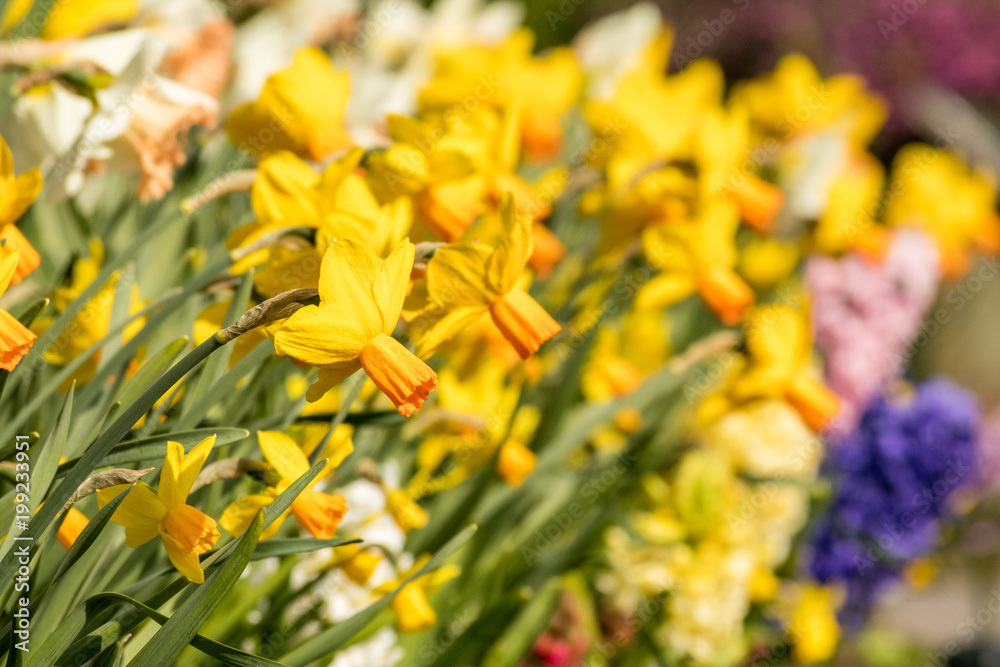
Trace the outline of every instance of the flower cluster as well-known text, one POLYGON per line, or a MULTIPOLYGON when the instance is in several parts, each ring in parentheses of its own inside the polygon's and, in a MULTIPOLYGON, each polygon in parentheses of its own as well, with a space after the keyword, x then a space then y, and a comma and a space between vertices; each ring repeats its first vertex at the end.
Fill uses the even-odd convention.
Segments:
POLYGON ((891 112, 885 99, 859 75, 826 73, 801 53, 785 54, 759 76, 734 76, 714 60, 677 58, 687 47, 650 3, 607 16, 566 44, 541 49, 518 4, 507 0, 260 1, 10 0, 1 12, 0 77, 0 459, 0 573, 30 573, 32 626, 53 630, 36 653, 61 662, 252 663, 370 665, 684 664, 729 667, 783 650, 798 665, 829 661, 845 637, 837 616, 853 624, 873 608, 884 585, 938 545, 977 458, 977 400, 943 380, 903 388, 898 379, 929 374, 913 367, 928 311, 943 290, 1000 247, 997 184, 988 168, 922 134, 899 146, 876 140, 891 112), (36 540, 30 565, 12 560, 19 539, 36 540), (131 601, 143 615, 112 611, 131 601))
POLYGON ((972 479, 977 466, 977 409, 973 396, 947 382, 938 380, 920 384, 908 395, 878 397, 862 415, 857 428, 835 447, 830 462, 836 489, 827 512, 818 525, 812 540, 811 573, 822 581, 844 582, 848 590, 845 617, 856 627, 870 609, 879 591, 899 575, 902 563, 924 554, 934 543, 941 528, 941 519, 947 515, 950 497, 972 479))

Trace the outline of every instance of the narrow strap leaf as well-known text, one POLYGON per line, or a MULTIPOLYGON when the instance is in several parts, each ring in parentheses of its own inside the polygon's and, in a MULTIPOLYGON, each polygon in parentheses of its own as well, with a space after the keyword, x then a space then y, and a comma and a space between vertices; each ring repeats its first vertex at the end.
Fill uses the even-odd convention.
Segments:
MULTIPOLYGON (((287 667, 282 663, 272 661, 240 650, 215 641, 196 633, 189 643, 204 653, 227 664, 245 667, 287 667)), ((93 597, 117 600, 131 605, 163 627, 171 619, 140 602, 120 593, 102 593, 93 597)))

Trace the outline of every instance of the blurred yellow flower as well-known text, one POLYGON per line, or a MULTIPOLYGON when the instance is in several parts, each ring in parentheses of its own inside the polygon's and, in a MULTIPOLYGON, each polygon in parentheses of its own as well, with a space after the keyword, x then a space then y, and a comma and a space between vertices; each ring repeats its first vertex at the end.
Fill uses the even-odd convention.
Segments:
MULTIPOLYGON (((60 366, 68 364, 105 336, 108 332, 119 273, 117 271, 108 282, 87 303, 64 332, 44 353, 45 361, 60 366)), ((63 311, 93 282, 99 273, 104 260, 104 248, 100 240, 93 238, 89 243, 91 256, 76 260, 73 265, 70 285, 57 287, 54 292, 53 301, 57 311, 63 311)), ((103 350, 97 350, 59 386, 61 390, 66 391, 72 383, 83 384, 90 381, 96 372, 103 350)), ((130 295, 128 314, 133 315, 142 309, 146 303, 138 297, 138 285, 133 284, 130 295)), ((126 342, 138 333, 145 324, 145 317, 133 321, 125 327, 122 338, 126 342)), ((34 323, 33 330, 39 335, 48 329, 54 321, 54 317, 41 317, 34 323)))
POLYGON ((790 276, 796 267, 800 258, 800 251, 795 243, 772 238, 754 238, 741 251, 738 263, 738 271, 754 289, 768 289, 777 286, 781 281, 790 276))
POLYGON ((911 144, 899 149, 893 163, 890 192, 895 193, 885 210, 886 223, 892 226, 911 226, 923 228, 936 240, 941 257, 941 266, 946 275, 956 277, 965 273, 970 264, 970 254, 975 248, 991 254, 1000 253, 1000 218, 994 209, 997 193, 995 178, 982 171, 971 170, 956 154, 921 144, 911 144))
POLYGON ((304 47, 296 51, 290 66, 271 75, 265 83, 256 101, 235 108, 225 122, 225 128, 232 142, 255 155, 262 156, 282 150, 288 150, 302 157, 318 161, 327 157, 336 151, 350 147, 354 143, 342 125, 350 89, 348 73, 334 70, 329 58, 318 48, 304 47))
POLYGON ((885 179, 884 168, 875 157, 866 152, 856 157, 838 174, 829 191, 826 207, 817 223, 813 238, 816 249, 820 252, 833 255, 855 250, 873 259, 881 259, 888 247, 890 234, 883 226, 877 223, 885 179))
MULTIPOLYGON (((400 631, 407 633, 421 632, 435 626, 437 617, 427 598, 429 593, 442 584, 458 575, 461 571, 459 567, 454 565, 446 565, 433 572, 422 575, 404 586, 392 601, 392 609, 396 613, 400 631)), ((417 559, 408 570, 399 574, 397 579, 385 583, 375 588, 373 592, 377 594, 386 594, 396 589, 404 581, 423 567, 431 559, 428 554, 417 559)))
POLYGON ((732 92, 732 102, 744 105, 748 110, 758 141, 768 138, 791 140, 804 135, 824 131, 831 131, 843 136, 856 146, 866 146, 881 127, 887 115, 887 107, 884 101, 867 90, 864 79, 857 75, 845 74, 824 79, 809 59, 800 54, 791 54, 782 58, 773 72, 737 85, 732 92))
MULTIPOLYGON (((36 335, 8 312, 0 307, 0 369, 12 371, 20 360, 28 351, 36 339, 36 335)), ((19 251, 8 243, 0 243, 0 297, 4 293, 11 282, 17 267, 19 259, 19 251)))
POLYGON ((754 310, 745 324, 744 331, 746 357, 743 365, 738 367, 721 392, 708 398, 701 407, 701 416, 704 422, 712 422, 739 405, 762 398, 780 398, 786 400, 798 413, 813 431, 824 431, 839 410, 839 398, 828 389, 814 375, 810 365, 812 357, 812 342, 808 322, 804 315, 785 305, 767 305, 754 310))
POLYGON ((562 147, 561 117, 579 98, 583 89, 583 76, 571 49, 563 47, 551 49, 541 56, 533 55, 534 36, 528 29, 520 29, 500 44, 493 46, 476 45, 443 51, 438 55, 434 74, 421 91, 418 99, 422 110, 468 105, 469 101, 514 109, 520 129, 519 140, 530 160, 541 161, 553 158, 562 147))
POLYGON ((831 658, 835 652, 840 639, 840 628, 836 618, 836 612, 840 602, 837 592, 830 588, 816 585, 807 585, 798 592, 798 598, 788 622, 789 633, 793 641, 795 658, 801 664, 809 665, 823 662, 831 658))
POLYGON ((507 439, 500 448, 497 463, 497 471, 500 477, 510 486, 520 486, 535 467, 537 460, 537 455, 522 443, 512 439, 507 439))
MULTIPOLYGON (((107 28, 127 23, 135 16, 139 8, 139 0, 62 0, 52 5, 39 34, 42 39, 51 40, 84 37, 102 28, 107 28)), ((34 3, 34 0, 11 0, 6 7, 0 32, 7 32, 23 20, 34 3)))
POLYGON ((7 142, 0 136, 0 240, 20 250, 19 259, 10 282, 16 284, 38 267, 40 260, 39 255, 20 231, 14 225, 37 197, 43 185, 41 173, 38 168, 33 168, 15 176, 13 157, 7 142))
POLYGON ((661 272, 642 286, 637 295, 636 308, 640 310, 655 310, 679 301, 694 294, 699 294, 707 306, 727 325, 738 324, 755 298, 752 290, 734 270, 737 258, 734 239, 739 223, 739 214, 734 203, 716 200, 707 204, 699 216, 694 219, 650 225, 643 231, 642 238, 644 252, 649 262, 661 272))

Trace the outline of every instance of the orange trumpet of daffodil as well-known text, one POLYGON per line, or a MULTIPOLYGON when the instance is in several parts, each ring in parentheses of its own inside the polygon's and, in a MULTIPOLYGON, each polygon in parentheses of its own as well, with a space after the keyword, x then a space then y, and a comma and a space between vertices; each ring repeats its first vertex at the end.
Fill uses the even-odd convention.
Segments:
POLYGON ((485 244, 474 242, 457 243, 438 250, 428 264, 426 275, 428 304, 411 318, 411 324, 417 339, 417 354, 422 357, 431 354, 435 349, 488 312, 504 336, 514 347, 523 360, 531 357, 541 345, 561 330, 560 326, 518 283, 532 252, 532 222, 530 217, 516 214, 512 195, 506 194, 500 202, 500 213, 504 228, 503 238, 495 249, 485 244))
POLYGON ((840 406, 840 399, 815 376, 811 367, 812 339, 807 319, 803 314, 786 305, 768 305, 754 310, 745 323, 745 360, 737 370, 722 393, 708 399, 702 406, 702 421, 709 421, 738 405, 765 398, 782 398, 799 413, 805 423, 816 433, 825 430, 836 416, 840 406))
MULTIPOLYGON (((5 310, 0 309, 0 369, 11 371, 15 368, 20 359, 26 354, 36 338, 35 334, 28 330, 24 325, 5 310)), ((0 244, 0 297, 5 292, 13 278, 19 262, 19 250, 11 243, 0 244)))
POLYGON ((307 400, 315 402, 334 386, 362 367, 375 385, 391 399, 401 415, 409 416, 419 409, 438 383, 434 371, 391 336, 399 317, 407 290, 414 257, 414 245, 407 240, 401 241, 383 263, 370 248, 358 241, 347 239, 333 242, 324 254, 320 270, 319 287, 320 304, 302 307, 290 317, 267 328, 277 353, 319 368, 319 378, 307 391, 307 400))
POLYGON ((11 283, 16 284, 38 267, 40 262, 39 254, 17 228, 15 224, 37 197, 43 185, 41 173, 38 168, 33 168, 15 176, 13 156, 6 141, 0 136, 0 240, 11 244, 21 251, 11 283))
POLYGON ((63 519, 57 532, 57 539, 68 551, 82 532, 87 526, 89 522, 86 516, 80 511, 74 507, 70 507, 67 511, 63 519))
MULTIPOLYGON (((220 519, 221 524, 230 534, 239 535, 249 526, 260 507, 268 506, 287 488, 310 469, 306 452, 290 437, 284 433, 269 431, 258 431, 258 442, 265 457, 274 467, 280 479, 277 485, 268 488, 261 492, 238 499, 228 506, 220 519)), ((309 489, 301 492, 286 512, 279 516, 261 535, 261 539, 266 539, 276 534, 282 523, 291 513, 299 524, 318 539, 332 539, 347 509, 344 497, 309 489)), ((334 470, 353 449, 349 426, 342 426, 337 429, 329 446, 328 463, 317 479, 321 479, 334 470)))
MULTIPOLYGON (((183 446, 176 442, 169 442, 161 473, 159 487, 156 493, 145 483, 138 482, 112 516, 111 521, 126 528, 126 545, 131 548, 138 547, 159 535, 172 564, 193 583, 204 583, 204 574, 198 557, 213 547, 220 536, 216 521, 199 510, 186 503, 187 497, 216 440, 214 434, 199 443, 185 455, 183 446)), ((99 490, 97 494, 99 507, 103 507, 131 485, 123 484, 99 490)))
POLYGON ((733 269, 737 256, 734 238, 739 224, 739 214, 735 203, 720 200, 708 202, 698 216, 688 220, 665 222, 649 226, 643 231, 642 241, 647 260, 661 272, 643 285, 637 296, 637 309, 642 310, 654 310, 677 302, 694 294, 699 294, 707 306, 728 326, 738 324, 755 299, 754 292, 733 269))

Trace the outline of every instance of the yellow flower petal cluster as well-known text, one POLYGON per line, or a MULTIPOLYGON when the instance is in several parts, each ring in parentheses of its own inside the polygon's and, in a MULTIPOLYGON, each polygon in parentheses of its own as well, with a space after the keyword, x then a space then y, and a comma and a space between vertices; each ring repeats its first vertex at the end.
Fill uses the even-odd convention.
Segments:
MULTIPOLYGON (((307 452, 286 434, 272 431, 259 431, 257 435, 259 445, 267 461, 273 466, 278 478, 278 482, 262 491, 236 500, 229 505, 218 522, 231 534, 238 535, 248 527, 259 509, 270 505, 278 495, 310 469, 307 452)), ((293 515, 299 524, 317 539, 330 539, 347 511, 346 501, 341 495, 323 493, 314 489, 305 489, 298 495, 287 510, 275 520, 261 535, 261 540, 275 536, 287 516, 293 515)), ((327 467, 315 478, 320 481, 338 467, 353 450, 350 426, 341 425, 334 433, 324 453, 328 459, 327 467)))
POLYGON ((370 249, 359 241, 348 239, 333 242, 323 256, 319 282, 320 305, 306 305, 282 322, 270 326, 267 330, 277 353, 319 368, 319 379, 308 389, 307 398, 314 402, 345 378, 363 368, 378 388, 388 396, 402 415, 409 416, 421 406, 437 383, 435 372, 390 335, 396 326, 406 293, 413 263, 414 247, 408 240, 401 241, 384 262, 370 249))
MULTIPOLYGON (((155 492, 145 483, 136 483, 111 517, 111 521, 126 528, 126 546, 135 548, 159 536, 172 564, 193 583, 204 583, 204 573, 198 557, 213 547, 220 536, 215 520, 186 502, 191 489, 211 451, 216 439, 214 435, 203 440, 185 454, 183 446, 176 442, 168 442, 168 449, 160 474, 159 486, 155 492)), ((131 485, 123 484, 102 489, 97 492, 99 506, 103 507, 131 485)))
POLYGON ((500 210, 505 234, 496 248, 474 242, 460 242, 438 250, 428 264, 426 273, 427 305, 408 319, 417 341, 417 355, 427 356, 462 329, 489 314, 496 325, 522 358, 527 359, 562 328, 518 283, 531 255, 532 243, 530 219, 515 212, 513 198, 508 194, 501 203, 500 210))

